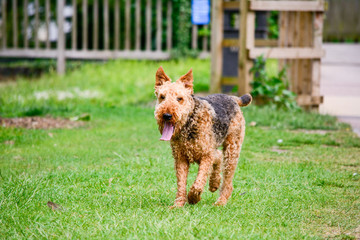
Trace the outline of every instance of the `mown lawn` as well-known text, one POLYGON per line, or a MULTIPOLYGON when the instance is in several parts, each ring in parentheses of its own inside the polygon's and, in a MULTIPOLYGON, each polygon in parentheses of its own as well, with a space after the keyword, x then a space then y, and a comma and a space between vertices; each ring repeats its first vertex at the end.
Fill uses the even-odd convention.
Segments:
MULTIPOLYGON (((353 134, 348 125, 340 124, 333 117, 301 112, 288 112, 252 106, 243 109, 247 123, 246 136, 234 181, 235 191, 226 207, 213 207, 218 193, 212 194, 206 189, 199 204, 193 206, 187 205, 181 209, 170 210, 176 191, 176 180, 169 144, 158 140, 160 136, 153 115, 153 88, 155 71, 160 64, 174 80, 192 67, 194 72, 196 92, 206 90, 210 73, 209 61, 188 60, 161 62, 115 61, 102 64, 87 64, 63 77, 49 74, 35 81, 20 80, 14 83, 1 83, 0 88, 0 117, 43 116, 72 117, 87 113, 92 117, 83 127, 73 129, 31 130, 0 127, 0 237, 8 239, 70 238, 79 239, 99 238, 110 239, 126 238, 153 239, 193 239, 197 238, 220 239, 318 239, 326 238, 355 239, 360 237, 360 139, 353 134), (64 210, 52 211, 47 205, 48 200, 61 205, 64 210)), ((197 165, 191 167, 190 184, 195 178, 197 165)))

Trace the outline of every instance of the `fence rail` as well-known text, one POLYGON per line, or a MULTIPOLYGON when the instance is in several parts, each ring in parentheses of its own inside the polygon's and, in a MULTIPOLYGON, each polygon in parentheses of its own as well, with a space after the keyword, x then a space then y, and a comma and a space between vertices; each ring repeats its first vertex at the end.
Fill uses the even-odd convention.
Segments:
MULTIPOLYGON (((170 59, 170 52, 176 44, 174 40, 173 1, 151 0, 107 0, 99 1, 57 0, 55 6, 54 1, 46 0, 15 0, 11 1, 1 0, 1 26, 0 36, 1 42, 0 57, 47 58, 59 58, 59 54, 68 59, 111 59, 115 58, 134 59, 170 59)), ((199 42, 201 47, 200 57, 205 57, 209 55, 209 49, 208 36, 198 36, 198 27, 207 28, 209 26, 199 26, 193 25, 192 31, 189 31, 191 42, 190 48, 199 50, 199 42)))

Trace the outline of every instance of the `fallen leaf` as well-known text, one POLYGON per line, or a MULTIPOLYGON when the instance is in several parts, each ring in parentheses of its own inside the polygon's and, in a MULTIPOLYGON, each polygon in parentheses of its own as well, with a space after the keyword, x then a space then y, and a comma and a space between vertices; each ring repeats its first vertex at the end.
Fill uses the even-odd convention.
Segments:
POLYGON ((57 204, 50 201, 48 201, 47 204, 48 207, 54 211, 60 211, 64 210, 63 207, 57 204))
POLYGON ((252 121, 252 123, 251 121, 249 125, 253 127, 256 126, 257 123, 254 121, 252 121))

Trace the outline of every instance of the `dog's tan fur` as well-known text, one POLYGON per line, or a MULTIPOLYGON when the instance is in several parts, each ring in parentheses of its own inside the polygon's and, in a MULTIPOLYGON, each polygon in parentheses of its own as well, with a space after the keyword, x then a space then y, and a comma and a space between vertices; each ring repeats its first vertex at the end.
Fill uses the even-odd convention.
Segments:
POLYGON ((200 201, 203 190, 210 173, 209 186, 209 191, 214 192, 220 187, 220 196, 215 205, 225 205, 230 197, 233 190, 232 180, 234 175, 245 134, 245 121, 239 106, 247 106, 251 101, 251 96, 247 95, 240 98, 223 95, 209 95, 209 99, 193 97, 193 79, 192 70, 178 79, 176 82, 171 82, 170 78, 166 75, 161 66, 156 73, 155 94, 157 98, 157 102, 155 110, 155 117, 157 121, 160 133, 162 133, 165 121, 170 122, 174 127, 174 131, 170 141, 172 149, 172 153, 175 160, 175 166, 177 181, 177 192, 175 202, 173 207, 181 207, 187 202, 191 204, 195 204, 200 201), (190 164, 196 162, 199 166, 197 177, 187 196, 186 194, 187 178, 190 164), (221 103, 213 103, 210 99, 224 99, 224 109, 221 109, 221 103), (219 117, 224 118, 227 124, 219 126, 219 122, 215 123, 219 117), (230 110, 227 116, 220 116, 216 111, 230 110), (164 120, 164 114, 172 114, 171 120, 164 120), (223 181, 221 187, 220 186, 221 178, 221 168, 223 175, 223 181), (222 152, 216 148, 223 146, 222 152))

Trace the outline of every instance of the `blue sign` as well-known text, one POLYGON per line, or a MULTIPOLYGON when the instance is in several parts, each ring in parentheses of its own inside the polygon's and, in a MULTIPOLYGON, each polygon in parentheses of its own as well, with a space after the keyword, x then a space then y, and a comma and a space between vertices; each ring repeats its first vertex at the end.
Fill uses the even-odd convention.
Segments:
POLYGON ((192 7, 191 5, 192 13, 192 24, 199 25, 206 25, 210 23, 210 0, 192 0, 192 7))

